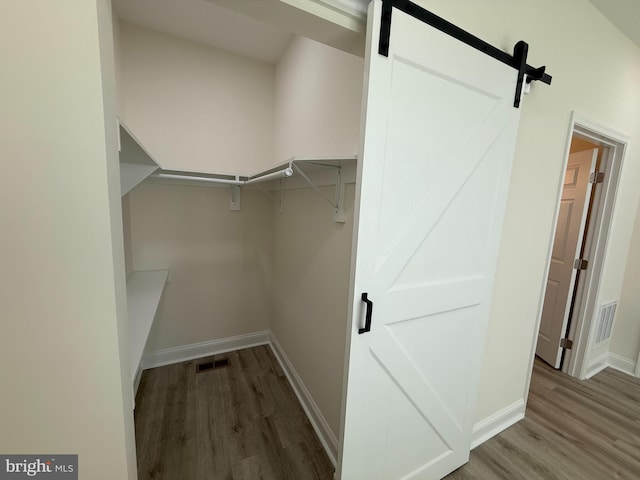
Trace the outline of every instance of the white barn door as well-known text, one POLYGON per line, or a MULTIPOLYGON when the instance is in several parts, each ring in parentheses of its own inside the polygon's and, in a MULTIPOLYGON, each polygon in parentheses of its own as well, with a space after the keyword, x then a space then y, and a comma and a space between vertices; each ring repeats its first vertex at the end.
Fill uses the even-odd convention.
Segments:
POLYGON ((408 479, 439 479, 468 460, 478 380, 519 115, 513 105, 518 72, 394 8, 388 58, 377 54, 382 2, 375 0, 370 8, 367 40, 365 128, 358 172, 361 188, 358 193, 359 215, 356 225, 356 250, 348 376, 339 475, 343 480, 408 479), (373 308, 370 332, 358 333, 365 323, 366 305, 360 295, 366 292, 373 308))

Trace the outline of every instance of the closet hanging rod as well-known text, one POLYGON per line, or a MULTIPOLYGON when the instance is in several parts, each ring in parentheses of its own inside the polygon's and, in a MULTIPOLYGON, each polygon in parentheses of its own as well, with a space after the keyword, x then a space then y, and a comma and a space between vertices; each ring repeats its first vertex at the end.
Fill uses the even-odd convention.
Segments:
POLYGON ((294 170, 290 167, 285 168, 285 169, 268 174, 249 179, 244 182, 245 185, 249 185, 255 183, 276 179, 281 178, 286 178, 292 176, 294 170))
POLYGON ((242 186, 275 179, 290 177, 293 173, 293 169, 289 167, 282 170, 271 173, 246 180, 237 180, 213 178, 209 177, 192 176, 175 174, 162 173, 151 175, 156 178, 193 181, 207 183, 213 183, 230 185, 235 186, 242 186))
POLYGON ((244 185, 244 181, 239 180, 221 179, 205 177, 192 176, 172 174, 160 173, 151 176, 155 178, 167 179, 184 180, 200 182, 207 183, 212 183, 233 185, 237 186, 244 185))

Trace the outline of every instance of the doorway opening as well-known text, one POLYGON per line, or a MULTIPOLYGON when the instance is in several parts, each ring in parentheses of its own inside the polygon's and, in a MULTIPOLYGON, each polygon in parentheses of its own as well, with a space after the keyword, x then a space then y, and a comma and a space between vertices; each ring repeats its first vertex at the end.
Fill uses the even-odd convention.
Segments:
POLYGON ((572 376, 583 379, 589 376, 585 360, 596 341, 596 335, 601 342, 603 332, 597 314, 602 310, 596 303, 601 273, 621 167, 628 140, 626 136, 589 121, 574 113, 572 119, 566 150, 562 182, 557 203, 555 228, 548 256, 543 296, 541 301, 538 339, 535 354, 554 367, 572 376))

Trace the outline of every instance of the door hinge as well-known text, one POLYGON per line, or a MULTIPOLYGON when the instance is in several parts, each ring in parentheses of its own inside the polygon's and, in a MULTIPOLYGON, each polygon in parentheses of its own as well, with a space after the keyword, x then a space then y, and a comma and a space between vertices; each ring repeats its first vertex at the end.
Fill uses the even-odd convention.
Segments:
POLYGON ((572 349, 573 343, 574 342, 570 339, 566 338, 562 338, 560 341, 560 347, 563 348, 568 349, 572 349))
POLYGON ((603 183, 604 179, 604 172, 593 172, 590 174, 589 181, 592 185, 593 184, 603 183))
POLYGON ((588 266, 588 260, 579 258, 574 261, 574 269, 581 270, 586 270, 588 266))

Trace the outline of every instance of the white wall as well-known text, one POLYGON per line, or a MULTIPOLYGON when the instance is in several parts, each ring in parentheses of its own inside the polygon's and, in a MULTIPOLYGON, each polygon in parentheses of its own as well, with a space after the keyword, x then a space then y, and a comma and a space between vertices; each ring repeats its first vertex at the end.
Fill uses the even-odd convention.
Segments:
MULTIPOLYGON (((347 224, 333 223, 333 210, 319 194, 311 189, 293 190, 283 192, 283 214, 275 213, 273 259, 274 265, 272 331, 319 408, 332 431, 338 438, 340 424, 350 268, 354 188, 349 184, 346 195, 347 224)), ((275 85, 275 162, 281 162, 293 157, 356 155, 359 140, 363 67, 363 59, 302 37, 295 37, 276 66, 275 85)), ((333 198, 333 187, 323 187, 326 195, 333 198)))
POLYGON ((322 155, 335 156, 356 154, 359 140, 363 69, 363 59, 302 37, 295 37, 276 66, 275 85, 275 148, 274 159, 276 163, 287 160, 291 157, 317 156, 322 155))
POLYGON ((241 198, 241 212, 229 211, 230 192, 228 188, 201 187, 143 183, 129 193, 133 270, 169 269, 170 274, 147 345, 146 354, 165 349, 269 329, 271 310, 270 306, 272 234, 271 201, 263 192, 244 189, 241 198))
POLYGON ((230 174, 248 175, 271 165, 273 148, 274 84, 274 66, 203 45, 126 23, 120 21, 121 81, 120 86, 123 105, 122 119, 164 169, 230 174))
MULTIPOLYGON (((540 301, 562 171, 563 156, 568 133, 570 113, 575 110, 590 119, 626 133, 637 139, 640 135, 640 49, 620 33, 586 0, 553 1, 495 0, 491 2, 419 0, 420 4, 498 47, 510 51, 519 39, 529 42, 529 63, 536 66, 544 64, 554 78, 551 86, 533 85, 532 93, 524 101, 501 247, 476 417, 481 420, 522 399, 526 390, 538 320, 540 301)), ((640 173, 640 151, 632 144, 623 170, 603 272, 598 302, 620 297, 625 266, 638 204, 640 173)))
POLYGON ((610 352, 636 364, 640 351, 640 295, 638 295, 638 289, 640 285, 640 211, 639 209, 635 224, 624 279, 623 289, 620 298, 619 306, 616 312, 615 322, 610 343, 610 352))
POLYGON ((57 452, 79 454, 79 467, 83 477, 95 479, 136 479, 131 386, 126 375, 126 312, 117 156, 114 80, 110 5, 109 0, 41 2, 12 0, 0 3, 0 52, 4 72, 0 79, 0 122, 3 126, 0 147, 4 175, 9 179, 0 190, 3 232, 0 238, 0 249, 3 253, 0 280, 2 285, 0 359, 2 384, 0 450, 4 453, 52 454, 57 452))
MULTIPOLYGON (((345 212, 348 220, 343 224, 333 222, 333 208, 313 189, 289 190, 283 192, 283 214, 274 209, 273 292, 273 309, 271 329, 289 358, 337 438, 340 426, 349 283, 353 218, 354 184, 348 185, 345 192, 345 212)), ((322 187, 323 192, 331 198, 334 192, 333 187, 322 187)))
POLYGON ((116 87, 116 104, 117 114, 120 118, 124 118, 124 97, 122 91, 122 85, 123 81, 122 76, 122 52, 120 28, 120 20, 114 15, 112 19, 113 39, 114 59, 114 63, 116 87))

